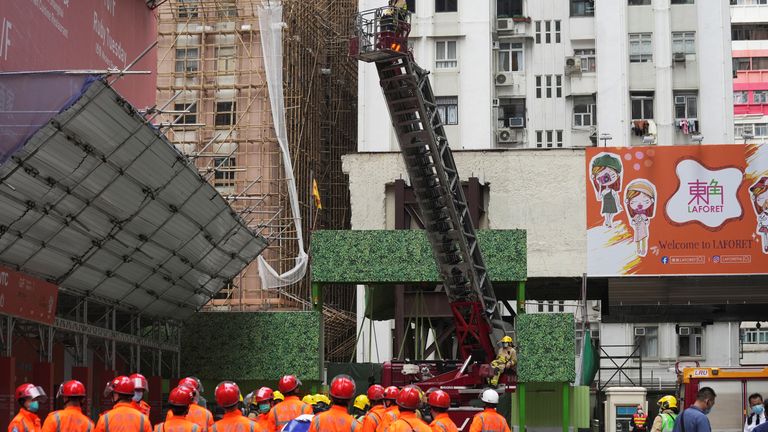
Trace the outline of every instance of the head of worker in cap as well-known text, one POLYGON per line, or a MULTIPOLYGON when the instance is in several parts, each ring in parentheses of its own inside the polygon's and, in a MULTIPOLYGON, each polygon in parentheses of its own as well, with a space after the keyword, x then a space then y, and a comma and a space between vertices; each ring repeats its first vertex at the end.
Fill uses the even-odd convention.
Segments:
POLYGON ((625 207, 630 220, 639 215, 642 215, 652 219, 655 216, 656 190, 655 186, 647 180, 643 179, 637 179, 630 182, 627 186, 625 193, 625 207))

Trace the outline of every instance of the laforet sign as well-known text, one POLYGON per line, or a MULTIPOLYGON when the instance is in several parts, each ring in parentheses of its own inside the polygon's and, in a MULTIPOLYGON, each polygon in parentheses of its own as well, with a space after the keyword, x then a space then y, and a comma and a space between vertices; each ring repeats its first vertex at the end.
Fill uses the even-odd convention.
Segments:
POLYGON ((663 275, 768 274, 768 145, 733 145, 722 145, 591 148, 586 151, 588 273, 591 276, 663 275))

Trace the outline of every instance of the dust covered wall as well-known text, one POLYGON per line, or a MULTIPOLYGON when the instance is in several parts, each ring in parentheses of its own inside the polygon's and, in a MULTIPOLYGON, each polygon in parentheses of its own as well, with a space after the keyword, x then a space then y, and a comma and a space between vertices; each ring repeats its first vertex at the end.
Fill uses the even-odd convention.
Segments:
POLYGON ((244 381, 275 382, 284 374, 296 374, 304 383, 321 380, 321 373, 319 353, 321 329, 321 315, 316 312, 247 312, 240 313, 224 312, 196 313, 184 323, 181 339, 181 368, 182 376, 194 375, 206 381, 232 380, 238 382, 244 381))

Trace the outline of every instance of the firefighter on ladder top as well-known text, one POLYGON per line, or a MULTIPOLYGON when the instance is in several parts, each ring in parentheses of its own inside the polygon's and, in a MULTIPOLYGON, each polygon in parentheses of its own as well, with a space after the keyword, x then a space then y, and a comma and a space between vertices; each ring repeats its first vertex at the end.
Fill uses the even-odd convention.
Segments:
POLYGON ((398 52, 407 52, 407 38, 410 31, 410 26, 408 23, 408 14, 407 5, 405 0, 389 0, 388 5, 383 11, 380 20, 379 49, 388 49, 398 52))

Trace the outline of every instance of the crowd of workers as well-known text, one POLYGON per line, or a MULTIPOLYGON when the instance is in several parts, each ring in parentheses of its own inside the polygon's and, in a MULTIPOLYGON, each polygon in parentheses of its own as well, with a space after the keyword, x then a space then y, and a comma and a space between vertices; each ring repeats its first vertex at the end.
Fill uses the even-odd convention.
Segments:
MULTIPOLYGON (((164 421, 154 426, 154 432, 443 432, 458 432, 457 427, 447 414, 451 401, 450 395, 442 390, 431 390, 424 393, 418 386, 386 387, 376 384, 370 386, 365 393, 358 396, 354 380, 346 375, 336 376, 330 383, 329 395, 309 395, 299 398, 301 383, 297 377, 289 375, 280 378, 276 392, 265 386, 243 397, 235 382, 225 381, 216 386, 214 393, 217 404, 224 409, 223 417, 215 422, 212 413, 204 405, 202 384, 199 379, 192 377, 183 378, 169 393, 168 404, 170 408, 164 421)), ((51 412, 43 422, 37 415, 41 403, 45 403, 46 395, 42 388, 29 383, 23 384, 16 389, 15 396, 20 410, 9 425, 8 432, 153 432, 149 418, 150 406, 143 400, 148 389, 146 378, 139 374, 117 377, 107 384, 104 395, 114 402, 113 408, 101 414, 95 424, 83 413, 86 401, 86 388, 80 381, 69 380, 59 386, 57 396, 62 399, 63 409, 51 412)), ((511 432, 503 415, 496 412, 500 395, 493 389, 486 389, 480 396, 485 408, 476 414, 471 423, 470 432, 511 432)))

